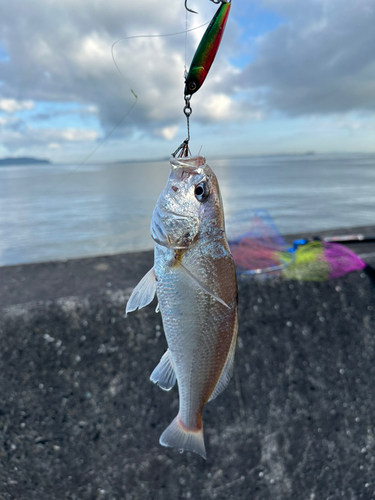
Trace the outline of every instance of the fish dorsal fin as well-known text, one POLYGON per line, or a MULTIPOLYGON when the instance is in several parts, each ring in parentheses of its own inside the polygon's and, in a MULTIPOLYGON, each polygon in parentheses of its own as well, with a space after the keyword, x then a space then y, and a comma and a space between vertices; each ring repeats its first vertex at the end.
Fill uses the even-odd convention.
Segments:
POLYGON ((155 275, 154 268, 152 268, 142 279, 134 289, 127 303, 126 308, 126 315, 130 312, 140 309, 149 304, 153 299, 155 295, 156 291, 156 280, 155 275))
POLYGON ((237 344, 237 328, 235 328, 235 333, 233 337, 226 361, 222 372, 213 392, 208 400, 210 401, 216 398, 228 385, 230 381, 233 374, 234 366, 235 353, 237 344))
POLYGON ((161 359, 159 363, 153 371, 150 377, 151 381, 159 386, 162 390, 168 391, 172 389, 176 382, 176 376, 172 361, 170 355, 169 348, 164 354, 161 359))
POLYGON ((217 301, 222 304, 229 309, 231 308, 219 297, 213 292, 195 276, 181 263, 179 263, 180 268, 184 275, 189 278, 192 283, 194 283, 195 287, 197 287, 201 289, 205 292, 212 296, 217 301))

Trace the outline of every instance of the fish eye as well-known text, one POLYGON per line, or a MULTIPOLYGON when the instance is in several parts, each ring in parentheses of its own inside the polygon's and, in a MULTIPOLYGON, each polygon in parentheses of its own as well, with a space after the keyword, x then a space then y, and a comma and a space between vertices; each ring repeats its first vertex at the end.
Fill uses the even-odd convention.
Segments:
POLYGON ((195 196, 198 201, 202 203, 206 201, 210 193, 209 187, 207 182, 200 182, 195 188, 195 196))
POLYGON ((197 83, 191 82, 190 82, 188 86, 190 88, 188 89, 192 91, 196 90, 197 85, 195 84, 197 83))

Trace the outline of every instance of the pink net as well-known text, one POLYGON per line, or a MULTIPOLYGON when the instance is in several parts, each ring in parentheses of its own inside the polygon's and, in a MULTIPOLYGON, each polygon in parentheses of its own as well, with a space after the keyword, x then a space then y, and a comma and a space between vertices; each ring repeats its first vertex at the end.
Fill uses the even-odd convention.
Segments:
POLYGON ((287 249, 287 245, 276 228, 271 217, 264 211, 258 211, 251 222, 249 231, 235 240, 229 243, 233 257, 237 267, 241 270, 250 270, 266 268, 283 264, 279 255, 287 249))
POLYGON ((324 256, 329 265, 330 270, 329 277, 331 279, 340 277, 352 271, 361 270, 366 267, 366 263, 359 258, 357 254, 341 244, 324 242, 324 256))

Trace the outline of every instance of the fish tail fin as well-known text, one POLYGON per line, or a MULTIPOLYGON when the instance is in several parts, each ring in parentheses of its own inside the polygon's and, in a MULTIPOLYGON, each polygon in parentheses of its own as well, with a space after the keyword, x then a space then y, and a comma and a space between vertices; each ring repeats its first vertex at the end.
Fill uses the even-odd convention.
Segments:
POLYGON ((181 453, 184 451, 191 451, 200 455, 206 460, 206 454, 203 431, 203 424, 200 429, 192 430, 187 429, 182 423, 179 414, 177 416, 162 434, 159 441, 161 445, 168 447, 177 448, 181 453))

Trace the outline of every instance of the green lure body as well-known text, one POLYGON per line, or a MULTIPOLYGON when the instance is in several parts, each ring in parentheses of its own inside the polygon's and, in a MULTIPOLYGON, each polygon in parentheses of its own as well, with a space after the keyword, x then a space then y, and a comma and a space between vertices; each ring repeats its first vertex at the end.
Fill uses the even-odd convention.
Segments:
POLYGON ((205 32, 193 58, 185 83, 185 95, 191 95, 198 91, 202 85, 210 69, 220 45, 226 24, 230 9, 231 3, 227 2, 221 4, 205 32))

